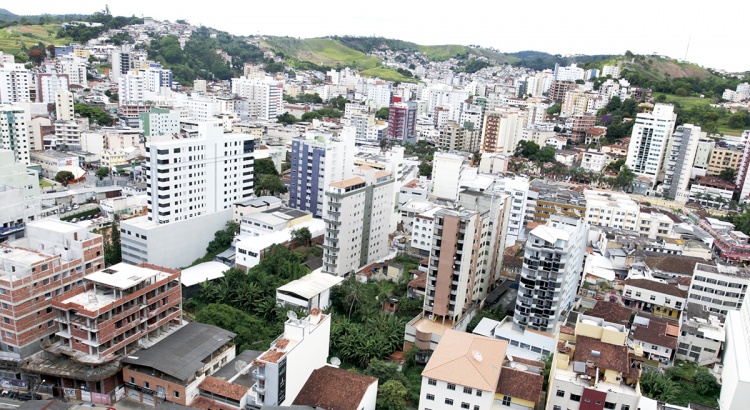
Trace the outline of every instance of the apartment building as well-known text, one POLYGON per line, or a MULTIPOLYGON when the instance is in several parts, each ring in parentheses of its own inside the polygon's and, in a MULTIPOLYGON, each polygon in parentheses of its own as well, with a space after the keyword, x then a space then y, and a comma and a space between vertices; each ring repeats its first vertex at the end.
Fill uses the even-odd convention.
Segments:
POLYGON ((331 183, 326 190, 327 204, 324 214, 326 229, 324 242, 323 271, 338 276, 343 276, 356 271, 360 268, 387 256, 389 251, 388 230, 391 213, 393 209, 392 196, 394 180, 390 173, 365 166, 354 169, 354 177, 340 181, 331 183))
POLYGON ((180 120, 178 111, 154 107, 148 112, 143 112, 139 114, 144 137, 150 142, 153 138, 157 138, 161 136, 170 136, 179 135, 180 129, 180 120))
POLYGON ((69 79, 67 74, 47 73, 36 73, 36 103, 50 103, 55 100, 56 91, 63 90, 67 91, 69 87, 69 79))
POLYGON ((57 147, 64 147, 68 150, 80 150, 82 145, 81 142, 81 134, 89 130, 89 122, 87 118, 77 118, 65 121, 59 120, 54 122, 55 136, 55 143, 57 147))
POLYGON ((452 200, 457 200, 459 189, 459 182, 463 171, 469 167, 469 154, 458 152, 437 152, 434 156, 431 179, 433 183, 431 197, 452 200))
POLYGON ((26 121, 27 114, 24 109, 17 107, 0 107, 0 149, 9 150, 13 152, 16 161, 26 165, 30 165, 30 144, 28 136, 28 125, 26 121))
POLYGON ((564 81, 554 80, 551 84, 548 90, 548 94, 549 98, 556 102, 562 102, 564 99, 568 91, 574 90, 577 86, 575 82, 571 81, 564 81))
POLYGON ((479 129, 468 129, 461 126, 456 122, 449 120, 445 124, 438 128, 440 134, 436 145, 438 149, 449 151, 463 151, 472 152, 476 151, 479 143, 478 139, 479 133, 479 129))
POLYGON ((656 104, 651 113, 641 113, 637 114, 631 137, 626 160, 626 164, 636 175, 648 178, 653 185, 662 178, 662 171, 668 148, 671 142, 676 120, 673 106, 666 104, 656 104))
POLYGON ((547 333, 554 333, 557 325, 566 318, 572 307, 580 278, 589 226, 581 219, 557 214, 551 216, 548 222, 531 230, 525 246, 524 257, 514 315, 514 323, 517 328, 524 329, 528 328, 547 333))
POLYGON ((118 96, 120 105, 135 104, 146 102, 148 93, 146 72, 143 70, 130 70, 121 75, 119 82, 118 96))
POLYGON ((55 118, 59 121, 73 121, 75 116, 74 107, 74 94, 62 87, 55 91, 50 99, 54 98, 55 104, 55 118))
POLYGON ((284 83, 268 78, 250 78, 243 77, 232 79, 232 94, 245 99, 248 101, 248 116, 253 119, 270 120, 283 113, 283 93, 284 83))
POLYGON ((715 363, 720 363, 722 358, 720 353, 726 339, 726 324, 723 317, 708 311, 704 306, 698 305, 689 300, 681 325, 678 347, 675 358, 679 360, 691 361, 703 366, 715 363))
POLYGON ((23 189, 23 197, 39 195, 40 191, 38 171, 30 169, 23 163, 15 159, 15 155, 13 151, 5 149, 0 149, 0 185, 4 185, 23 189))
POLYGON ((720 410, 742 410, 747 408, 747 404, 750 400, 750 380, 747 376, 747 370, 750 366, 750 303, 744 303, 739 311, 729 311, 726 322, 726 338, 723 356, 722 383, 719 404, 720 410))
POLYGON ((713 218, 704 218, 699 221, 699 227, 707 232, 714 240, 711 248, 714 254, 721 260, 729 262, 744 261, 750 260, 750 237, 742 232, 735 230, 733 223, 718 220, 713 218))
POLYGON ((507 155, 513 154, 517 144, 523 134, 526 121, 526 111, 522 109, 513 107, 507 107, 505 108, 496 108, 485 113, 481 138, 479 149, 481 153, 497 153, 507 155))
POLYGON ((330 315, 323 314, 320 308, 313 308, 308 317, 300 319, 293 315, 284 323, 284 333, 271 343, 271 347, 255 359, 253 363, 256 367, 252 374, 255 381, 251 389, 254 394, 254 401, 249 401, 247 405, 257 409, 263 406, 287 406, 293 403, 313 371, 325 365, 329 354, 331 319, 330 315))
POLYGON ((148 164, 144 166, 149 198, 148 205, 148 215, 123 221, 121 225, 124 261, 135 264, 147 261, 169 267, 185 266, 191 262, 196 254, 203 254, 215 231, 222 229, 232 215, 232 203, 253 196, 253 167, 255 144, 253 137, 247 134, 224 134, 222 125, 215 121, 198 123, 198 137, 186 139, 175 138, 168 140, 148 143, 146 149, 148 164), (175 247, 170 244, 176 238, 181 238, 181 247, 175 247))
POLYGON ((31 101, 30 91, 30 87, 32 83, 32 77, 30 72, 25 68, 23 64, 11 64, 7 63, 0 66, 0 103, 5 104, 10 104, 22 102, 27 102, 31 101))
POLYGON ((724 146, 716 144, 713 149, 709 160, 706 175, 711 175, 716 176, 720 175, 722 170, 727 169, 740 170, 740 164, 743 154, 743 150, 735 146, 728 145, 724 146))
POLYGON ((646 314, 639 313, 633 318, 633 323, 629 337, 635 346, 639 346, 642 351, 645 358, 665 363, 672 363, 678 345, 679 327, 679 323, 665 320, 646 314))
POLYGON ((78 85, 84 87, 88 86, 87 75, 87 65, 86 60, 72 55, 67 55, 57 59, 56 68, 58 73, 69 75, 68 76, 70 84, 78 85))
POLYGON ((548 410, 584 410, 590 408, 628 410, 638 410, 641 395, 639 383, 643 358, 639 348, 632 352, 627 345, 628 331, 625 325, 618 323, 612 323, 600 318, 581 314, 577 318, 575 329, 566 328, 566 332, 561 332, 557 348, 552 362, 546 408, 548 410))
POLYGON ((340 135, 335 136, 331 133, 314 130, 307 132, 303 137, 299 137, 292 140, 290 179, 289 190, 289 206, 300 210, 312 212, 314 216, 319 218, 323 217, 328 200, 324 190, 332 183, 350 178, 352 174, 354 160, 355 140, 353 129, 346 127, 340 135))
POLYGON ((681 289, 674 285, 666 283, 664 279, 644 278, 630 278, 625 281, 625 285, 623 293, 623 302, 625 306, 658 316, 670 319, 679 319, 687 301, 687 291, 681 289))
POLYGON ((528 178, 517 176, 504 176, 506 177, 496 178, 494 183, 496 191, 503 192, 509 195, 511 199, 507 221, 506 248, 515 245, 517 241, 523 239, 528 192, 530 187, 528 178))
POLYGON ((416 143, 416 128, 417 106, 416 102, 408 101, 410 102, 395 102, 391 104, 389 108, 388 131, 388 138, 392 140, 407 142, 412 144, 416 143))
POLYGON ((701 131, 700 127, 690 124, 686 124, 678 126, 674 134, 671 146, 671 152, 667 153, 667 158, 665 164, 665 176, 664 183, 662 187, 664 196, 668 198, 684 204, 688 201, 690 194, 688 187, 692 174, 692 167, 695 161, 700 140, 706 137, 706 133, 701 131))
POLYGON ((531 221, 543 224, 550 220, 551 215, 559 214, 576 218, 585 218, 586 212, 586 197, 579 192, 571 190, 566 187, 560 185, 547 183, 539 178, 531 182, 527 202, 526 219, 527 223, 531 221))
POLYGON ((52 306, 52 299, 80 286, 84 275, 92 273, 104 267, 102 236, 91 233, 75 224, 52 219, 46 219, 27 223, 25 237, 0 246, 0 260, 3 267, 0 273, 0 299, 2 303, 0 328, 2 335, 0 346, 3 355, 19 359, 25 359, 40 350, 40 341, 46 341, 52 338, 58 329, 54 320, 56 316, 52 306))
POLYGON ((585 204, 586 207, 585 220, 588 224, 593 225, 617 228, 636 232, 640 215, 640 206, 626 194, 614 192, 605 192, 590 190, 584 190, 585 204))
POLYGON ((433 242, 434 222, 435 214, 444 208, 440 206, 434 206, 423 212, 414 215, 411 230, 412 234, 411 239, 411 248, 417 250, 422 255, 429 256, 433 242))
POLYGON ((744 300, 750 281, 750 270, 740 266, 719 264, 715 266, 701 263, 696 263, 694 272, 687 298, 690 303, 694 304, 715 315, 723 321, 729 311, 739 310, 744 300))

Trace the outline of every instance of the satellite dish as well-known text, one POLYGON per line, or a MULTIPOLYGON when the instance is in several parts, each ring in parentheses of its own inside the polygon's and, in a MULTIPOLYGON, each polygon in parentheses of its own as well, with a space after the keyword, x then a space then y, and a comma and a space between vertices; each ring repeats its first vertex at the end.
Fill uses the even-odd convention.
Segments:
POLYGON ((292 310, 288 310, 290 311, 287 311, 287 316, 290 320, 295 321, 299 320, 298 319, 297 313, 292 310))
POLYGON ((472 353, 473 357, 479 362, 481 362, 483 358, 482 359, 482 354, 478 351, 477 350, 473 350, 472 353))
POLYGON ((240 374, 247 374, 247 373, 249 369, 248 364, 244 361, 240 360, 235 363, 235 370, 240 374))
POLYGON ((332 357, 330 362, 331 362, 332 365, 336 367, 339 367, 341 363, 341 360, 337 357, 332 357))

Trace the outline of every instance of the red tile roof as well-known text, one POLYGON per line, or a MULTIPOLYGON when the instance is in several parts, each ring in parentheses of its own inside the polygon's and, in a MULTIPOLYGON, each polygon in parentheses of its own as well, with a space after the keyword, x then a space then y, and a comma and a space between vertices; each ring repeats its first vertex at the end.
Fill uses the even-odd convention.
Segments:
POLYGON ((303 405, 326 410, 357 410, 367 390, 374 383, 379 379, 329 366, 323 366, 312 373, 292 404, 297 405, 303 405))
POLYGON ((584 313, 588 316, 597 317, 614 324, 627 325, 632 314, 632 310, 616 303, 612 303, 607 301, 597 301, 595 307, 591 310, 584 313))
POLYGON ((219 403, 206 397, 202 396, 197 396, 191 403, 190 407, 202 410, 236 410, 236 408, 228 405, 219 403))
POLYGON ((212 376, 208 376, 199 384, 199 389, 224 397, 239 401, 249 392, 247 387, 225 381, 212 376))
POLYGON ((541 374, 536 374, 507 367, 502 367, 496 390, 497 393, 537 403, 541 400, 541 394, 542 390, 543 378, 541 374))

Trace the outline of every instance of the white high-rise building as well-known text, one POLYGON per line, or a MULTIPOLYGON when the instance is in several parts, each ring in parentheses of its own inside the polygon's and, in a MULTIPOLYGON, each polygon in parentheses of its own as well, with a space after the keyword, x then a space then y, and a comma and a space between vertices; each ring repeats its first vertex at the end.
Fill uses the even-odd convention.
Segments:
POLYGON ((49 103, 53 101, 58 90, 69 90, 69 82, 67 74, 52 74, 38 73, 36 76, 37 80, 36 103, 49 103))
POLYGON ((524 260, 513 319, 515 328, 527 328, 548 333, 554 333, 559 322, 564 321, 574 302, 583 264, 583 260, 588 232, 588 226, 582 219, 553 214, 546 225, 538 226, 529 233, 524 252, 524 260))
POLYGON ((27 69, 25 69, 23 64, 17 64, 4 64, 0 70, 0 103, 5 104, 30 101, 30 86, 32 82, 31 75, 27 69))
POLYGON ((326 229, 324 248, 324 272, 339 276, 355 272, 360 268, 387 256, 389 251, 388 237, 390 217, 393 207, 392 200, 394 179, 389 172, 381 171, 368 167, 357 167, 354 172, 354 177, 332 183, 328 186, 325 194, 328 199, 324 214, 326 229))
POLYGON ((750 401, 750 374, 747 370, 750 366, 750 304, 746 298, 739 311, 733 310, 728 312, 725 324, 726 334, 724 349, 721 391, 719 399, 719 409, 724 410, 746 410, 750 401))
POLYGON ((626 161, 626 165, 638 176, 643 176, 651 180, 653 186, 661 176, 665 156, 674 132, 676 117, 673 106, 668 104, 656 104, 652 113, 640 113, 636 116, 636 120, 633 128, 626 161))
POLYGON ((166 136, 164 135, 171 136, 178 135, 180 131, 179 127, 180 123, 179 113, 174 110, 153 107, 149 112, 140 113, 139 115, 141 122, 144 135, 148 140, 155 137, 166 136))
POLYGON ((187 139, 175 139, 148 143, 146 148, 149 164, 146 173, 151 203, 149 207, 149 219, 164 224, 187 219, 231 208, 232 203, 253 195, 253 186, 254 137, 248 134, 224 134, 221 122, 199 122, 199 137, 187 139))
POLYGON ((147 89, 148 91, 146 72, 141 70, 130 70, 125 74, 121 75, 118 94, 120 105, 142 102, 147 99, 146 95, 147 89))
POLYGON ((85 60, 71 55, 58 59, 57 69, 59 74, 67 74, 68 76, 69 83, 79 85, 85 87, 87 86, 87 69, 85 60))
POLYGON ((0 107, 0 149, 4 149, 13 151, 16 161, 26 165, 30 165, 30 160, 28 134, 28 127, 26 123, 26 111, 18 107, 0 107))
POLYGON ((375 104, 377 108, 386 107, 390 106, 391 100, 391 89, 389 83, 381 82, 383 83, 374 84, 367 86, 367 100, 371 101, 375 104))
POLYGON ((480 152, 485 153, 496 153, 508 155, 513 153, 522 136, 526 121, 527 111, 513 107, 505 107, 487 111, 484 118, 480 147, 480 152))
POLYGON ((515 245, 516 241, 523 238, 526 206, 528 193, 530 186, 528 178, 517 176, 508 176, 495 179, 495 190, 508 194, 511 198, 509 216, 507 223, 507 237, 505 243, 506 248, 515 245))
POLYGON ((458 153, 436 153, 434 156, 432 174, 433 187, 431 197, 453 200, 458 199, 460 177, 463 170, 469 167, 469 162, 465 154, 458 153))
POLYGON ((700 140, 706 137, 706 133, 701 131, 701 127, 690 124, 685 124, 677 127, 672 140, 671 149, 664 164, 665 172, 665 179, 662 189, 665 197, 684 204, 688 201, 690 194, 688 187, 692 173, 692 165, 694 164, 700 140))
POLYGON ((70 121, 74 119, 74 97, 72 93, 66 89, 58 89, 55 94, 55 99, 56 119, 60 121, 70 121))
POLYGON ((556 63, 554 73, 554 81, 567 81, 574 82, 577 80, 583 80, 584 78, 585 71, 583 68, 579 68, 576 64, 572 64, 567 67, 562 67, 557 64, 556 63))
POLYGON ((266 120, 274 119, 283 112, 283 91, 284 83, 279 81, 273 80, 268 78, 262 79, 241 77, 232 79, 232 93, 239 97, 244 98, 250 103, 248 113, 248 115, 257 119, 266 120))

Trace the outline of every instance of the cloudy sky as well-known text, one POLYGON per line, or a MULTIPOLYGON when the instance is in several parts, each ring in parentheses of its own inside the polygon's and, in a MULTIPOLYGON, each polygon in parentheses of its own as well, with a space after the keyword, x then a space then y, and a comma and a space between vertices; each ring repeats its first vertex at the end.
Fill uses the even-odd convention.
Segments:
POLYGON ((101 2, 89 0, 30 0, 19 2, 0 0, 0 7, 17 14, 64 13, 93 13, 108 4, 113 15, 131 15, 152 17, 161 20, 185 19, 194 24, 200 24, 240 35, 258 34, 309 37, 332 35, 385 36, 427 45, 444 44, 475 44, 494 47, 505 52, 532 50, 563 54, 621 54, 628 50, 640 54, 658 53, 681 59, 687 54, 687 60, 704 66, 736 71, 750 70, 750 37, 744 29, 743 17, 750 7, 742 0, 684 1, 648 0, 606 1, 556 0, 484 0, 436 1, 380 0, 376 1, 334 0, 237 1, 221 0, 204 1, 122 0, 105 0, 101 2))

